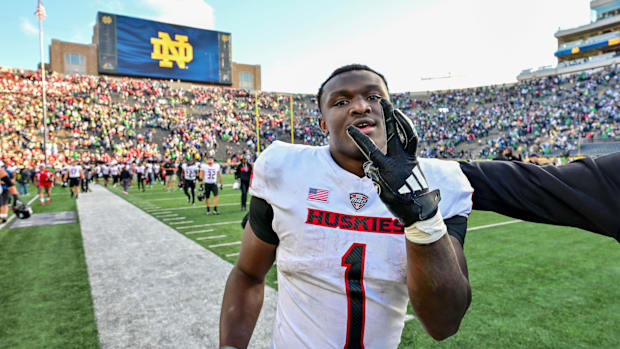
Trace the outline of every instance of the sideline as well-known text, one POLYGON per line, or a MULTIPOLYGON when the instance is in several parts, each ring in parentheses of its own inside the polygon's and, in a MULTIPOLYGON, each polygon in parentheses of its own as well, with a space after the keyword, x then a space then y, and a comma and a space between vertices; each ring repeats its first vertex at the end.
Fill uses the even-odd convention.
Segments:
MULTIPOLYGON (((79 199, 78 204, 79 218, 101 348, 216 348, 219 344, 219 315, 226 279, 233 265, 189 238, 154 218, 129 202, 98 185, 94 185, 90 194, 79 199)), ((276 290, 266 286, 264 304, 249 347, 263 348, 269 347, 276 307, 276 290)))

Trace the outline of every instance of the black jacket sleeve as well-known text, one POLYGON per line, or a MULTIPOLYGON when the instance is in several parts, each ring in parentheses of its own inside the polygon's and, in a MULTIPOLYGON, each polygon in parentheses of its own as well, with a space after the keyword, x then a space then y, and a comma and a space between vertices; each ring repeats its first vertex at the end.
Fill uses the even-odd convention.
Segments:
POLYGON ((498 161, 491 161, 471 163, 461 162, 460 167, 474 188, 473 201, 473 209, 492 211, 512 217, 529 221, 577 227, 614 238, 620 242, 620 152, 594 159, 586 158, 558 167, 552 165, 542 166, 518 162, 498 161))

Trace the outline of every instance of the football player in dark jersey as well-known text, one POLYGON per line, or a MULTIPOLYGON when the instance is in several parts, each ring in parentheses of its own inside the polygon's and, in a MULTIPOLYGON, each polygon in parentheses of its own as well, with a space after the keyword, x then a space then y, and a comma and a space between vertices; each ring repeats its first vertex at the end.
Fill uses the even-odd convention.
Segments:
POLYGON ((4 162, 0 161, 0 185, 1 183, 0 192, 0 223, 5 223, 8 218, 8 209, 12 197, 13 199, 13 210, 20 203, 17 189, 14 184, 11 178, 11 174, 9 170, 4 167, 4 162))

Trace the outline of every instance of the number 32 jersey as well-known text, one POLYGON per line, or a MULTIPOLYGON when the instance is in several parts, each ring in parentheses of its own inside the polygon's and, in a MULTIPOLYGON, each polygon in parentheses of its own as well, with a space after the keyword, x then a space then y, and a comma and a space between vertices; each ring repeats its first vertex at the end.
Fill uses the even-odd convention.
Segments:
MULTIPOLYGON (((272 227, 279 240, 276 255, 278 283, 278 301, 273 333, 272 348, 396 348, 400 341, 409 298, 406 283, 407 261, 403 226, 388 210, 375 191, 372 181, 366 177, 361 178, 341 168, 332 158, 327 147, 292 145, 276 141, 260 156, 255 164, 250 193, 265 200, 273 209, 272 227)), ((418 159, 431 190, 439 188, 441 192, 440 210, 445 220, 458 215, 467 217, 472 207, 471 195, 473 190, 456 162, 427 159, 418 159)))

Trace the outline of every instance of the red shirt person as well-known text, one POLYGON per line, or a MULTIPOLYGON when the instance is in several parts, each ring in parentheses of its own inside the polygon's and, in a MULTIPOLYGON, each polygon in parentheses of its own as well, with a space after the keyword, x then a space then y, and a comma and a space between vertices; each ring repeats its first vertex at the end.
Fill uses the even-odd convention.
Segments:
POLYGON ((38 180, 40 201, 41 205, 49 204, 51 200, 51 188, 53 184, 54 179, 54 175, 49 169, 45 167, 45 164, 41 164, 40 169, 38 175, 38 180))

